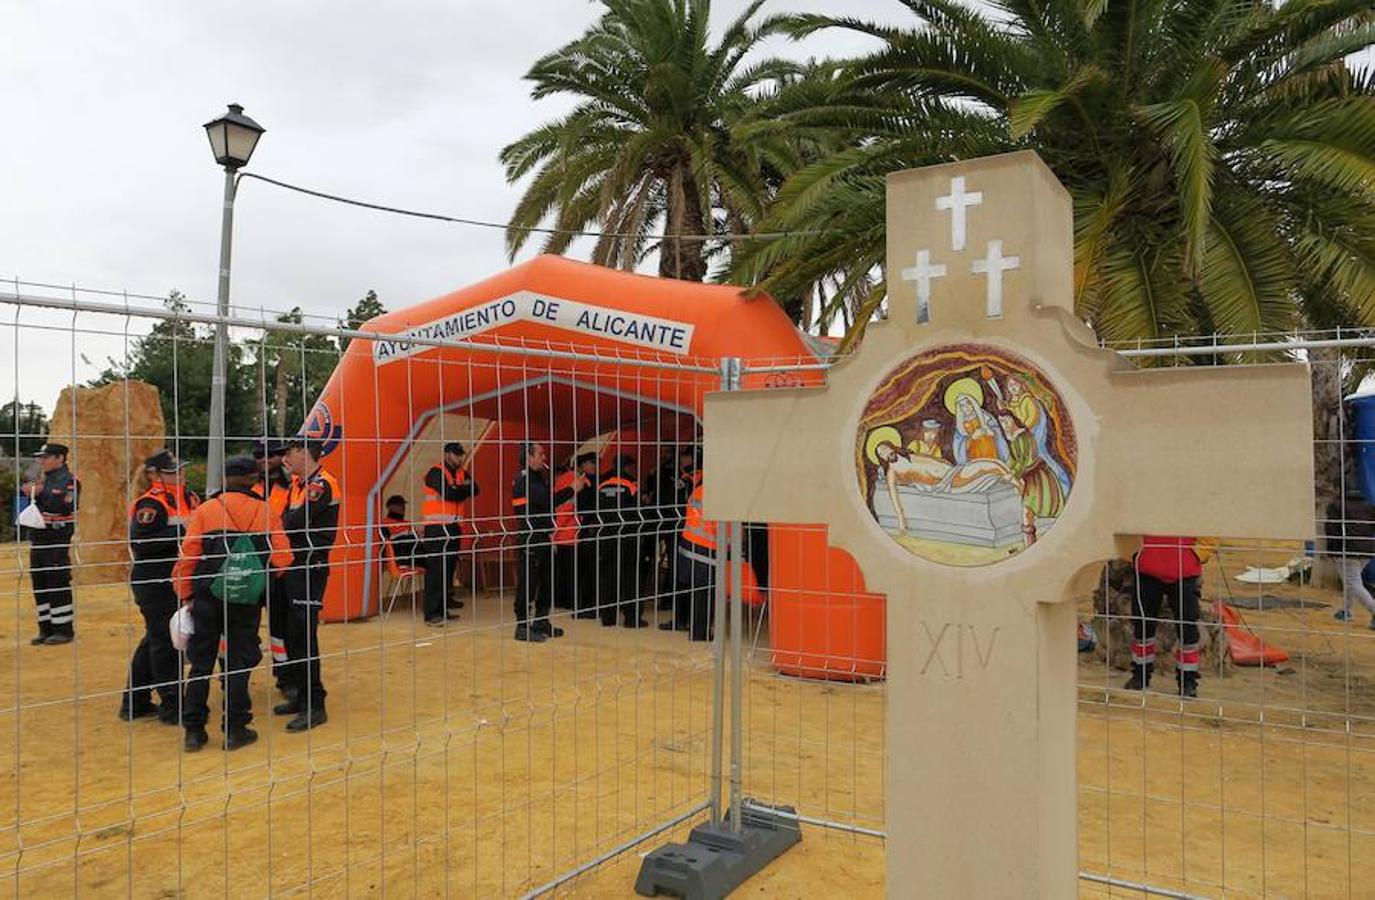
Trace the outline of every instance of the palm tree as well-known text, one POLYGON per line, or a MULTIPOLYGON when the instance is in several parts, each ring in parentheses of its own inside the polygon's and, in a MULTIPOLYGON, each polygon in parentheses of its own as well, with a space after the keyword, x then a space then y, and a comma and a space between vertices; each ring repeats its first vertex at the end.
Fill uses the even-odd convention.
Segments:
MULTIPOLYGON (((735 257, 735 274, 770 290, 794 290, 848 259, 855 279, 875 274, 883 255, 883 175, 898 169, 1025 146, 1037 150, 1074 197, 1077 311, 1106 341, 1211 332, 1234 334, 1291 329, 1308 307, 1335 310, 1348 321, 1375 322, 1375 80, 1370 71, 1355 72, 1344 60, 1371 44, 1375 26, 1368 0, 1291 0, 1278 8, 1266 0, 1001 0, 987 14, 953 0, 900 0, 917 18, 912 28, 820 15, 796 16, 789 26, 798 37, 832 27, 862 32, 881 42, 876 52, 844 65, 849 92, 829 108, 783 113, 814 124, 823 119, 849 136, 848 148, 793 175, 761 230, 830 229, 826 235, 754 243, 735 257)), ((861 330, 884 293, 880 280, 855 327, 861 330)))
POLYGON ((500 156, 509 183, 533 175, 508 224, 507 247, 513 258, 527 242, 531 229, 550 219, 558 231, 544 240, 544 252, 564 253, 579 231, 607 232, 594 245, 592 261, 629 270, 657 249, 660 276, 702 281, 721 242, 699 237, 743 229, 762 216, 771 185, 799 164, 794 146, 767 128, 754 130, 747 142, 738 135, 754 114, 760 95, 803 71, 796 63, 752 59, 759 41, 780 28, 780 18, 755 20, 764 0, 754 0, 713 45, 709 30, 710 0, 601 0, 605 13, 584 35, 538 60, 528 74, 534 100, 562 93, 579 98, 579 104, 565 117, 545 124, 504 148, 500 156))

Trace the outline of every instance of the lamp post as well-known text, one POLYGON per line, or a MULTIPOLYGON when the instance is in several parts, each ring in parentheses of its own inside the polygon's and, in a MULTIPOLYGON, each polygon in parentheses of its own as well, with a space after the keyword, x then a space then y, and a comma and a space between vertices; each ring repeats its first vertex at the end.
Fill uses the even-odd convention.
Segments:
MULTIPOLYGON (((233 206, 236 191, 238 170, 247 164, 264 129, 252 119, 244 115, 242 105, 229 104, 228 113, 204 125, 216 162, 223 167, 225 174, 217 305, 217 313, 223 319, 229 316, 229 301, 233 206)), ((225 456, 225 402, 226 386, 227 324, 223 320, 216 325, 211 392, 206 494, 220 490, 225 456)))

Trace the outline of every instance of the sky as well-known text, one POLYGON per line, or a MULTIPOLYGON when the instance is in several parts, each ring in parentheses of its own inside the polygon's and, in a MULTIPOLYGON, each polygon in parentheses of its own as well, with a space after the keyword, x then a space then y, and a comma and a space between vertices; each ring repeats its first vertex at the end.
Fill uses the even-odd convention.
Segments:
MULTIPOLYGON (((497 156, 503 146, 570 107, 571 101, 556 97, 533 103, 523 76, 535 59, 579 35, 598 13, 590 0, 409 0, 389 4, 311 0, 211 4, 166 0, 0 0, 0 278, 163 296, 175 287, 194 300, 214 303, 218 262, 222 173, 212 160, 202 125, 236 101, 266 129, 249 170, 321 190, 392 205, 505 222, 521 189, 506 184, 497 156)), ((234 236, 233 303, 274 312, 295 307, 332 319, 372 288, 392 310, 446 293, 506 268, 502 233, 345 208, 248 180, 239 189, 234 236)), ((0 397, 36 400, 51 409, 62 384, 95 376, 125 345, 123 321, 83 316, 82 327, 113 329, 113 337, 13 328, 13 308, 0 308, 0 397)), ((881 21, 910 22, 910 14, 895 0, 769 0, 766 12, 827 9, 881 21)), ((800 46, 779 38, 761 49, 787 55, 846 56, 868 48, 861 36, 829 31, 800 46)), ((715 0, 712 13, 718 26, 739 14, 747 0, 715 0)), ((72 317, 25 312, 22 322, 67 329, 72 317)))
MULTIPOLYGON (((412 0, 388 4, 305 0, 211 4, 148 0, 135 3, 5 0, 0 10, 0 278, 165 296, 173 288, 206 303, 215 300, 223 175, 212 159, 202 126, 235 101, 266 129, 248 170, 298 184, 379 203, 505 222, 519 197, 519 186, 508 186, 497 158, 500 148, 572 105, 564 99, 531 100, 523 76, 537 57, 578 36, 595 18, 597 6, 584 0, 412 0)), ((371 288, 393 310, 458 288, 508 267, 501 232, 412 220, 344 207, 247 180, 240 187, 235 212, 232 294, 234 305, 336 316, 371 288)), ((75 343, 58 333, 20 328, 17 351, 19 395, 51 407, 63 383, 96 375, 109 355, 122 355, 123 336, 81 335, 75 343)), ((835 34, 795 47, 780 39, 764 49, 800 55, 844 55, 862 48, 862 38, 835 34)), ((847 13, 897 21, 908 15, 896 0, 845 0, 847 13)), ((15 396, 15 373, 7 363, 16 342, 13 327, 0 329, 0 398, 15 396)), ((745 0, 715 0, 713 19, 723 24, 746 6, 745 0)), ((771 0, 770 11, 824 8, 824 0, 771 0)), ((23 322, 62 324, 71 318, 25 312, 23 322)), ((87 318, 85 324, 122 331, 122 322, 87 318)), ((0 325, 13 322, 12 309, 0 309, 0 325)))

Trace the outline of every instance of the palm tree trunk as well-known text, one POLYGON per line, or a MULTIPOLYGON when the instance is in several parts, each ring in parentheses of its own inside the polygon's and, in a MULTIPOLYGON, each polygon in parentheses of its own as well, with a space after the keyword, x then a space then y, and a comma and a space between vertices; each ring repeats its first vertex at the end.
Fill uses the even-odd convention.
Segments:
POLYGON ((677 235, 701 235, 706 233, 705 215, 701 207, 698 187, 685 162, 680 162, 670 171, 666 187, 666 236, 661 245, 659 271, 660 277, 699 282, 706 280, 706 241, 677 235))

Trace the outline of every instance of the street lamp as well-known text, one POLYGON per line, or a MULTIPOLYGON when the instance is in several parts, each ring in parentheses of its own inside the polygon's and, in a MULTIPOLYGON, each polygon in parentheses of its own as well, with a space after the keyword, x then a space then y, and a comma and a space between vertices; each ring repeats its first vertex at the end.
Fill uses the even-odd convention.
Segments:
POLYGON ((237 104, 229 104, 226 114, 204 125, 215 160, 225 171, 217 311, 221 319, 216 328, 211 394, 209 449, 207 464, 207 494, 220 490, 225 456, 225 410, 227 339, 227 324, 222 320, 229 316, 229 300, 233 207, 236 190, 238 169, 247 164, 264 129, 252 119, 243 114, 243 107, 237 104))

